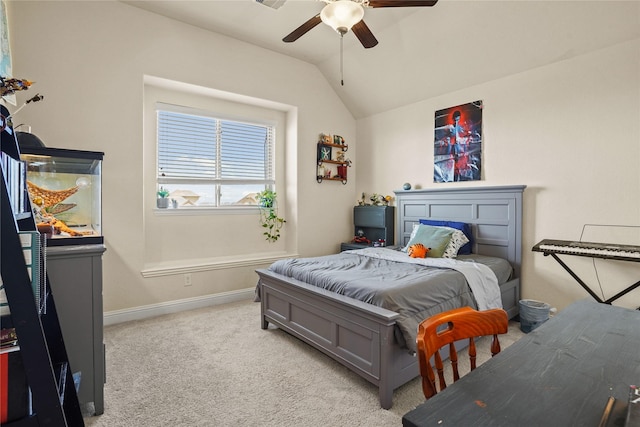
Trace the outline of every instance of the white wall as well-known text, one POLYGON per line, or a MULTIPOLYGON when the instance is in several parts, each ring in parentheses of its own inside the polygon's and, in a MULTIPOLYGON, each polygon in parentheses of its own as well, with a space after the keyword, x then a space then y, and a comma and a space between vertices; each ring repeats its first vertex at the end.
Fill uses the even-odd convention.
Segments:
MULTIPOLYGON (((640 225, 640 175, 638 167, 640 159, 640 39, 579 57, 406 106, 358 121, 357 130, 359 145, 357 191, 390 193, 409 181, 414 187, 481 186, 517 184, 527 185, 524 198, 523 263, 522 297, 546 301, 560 308, 575 300, 589 296, 553 259, 531 251, 532 247, 543 238, 574 240, 579 238, 584 224, 640 225), (435 110, 483 99, 483 181, 471 183, 433 183, 433 124, 435 110)), ((605 295, 609 297, 640 278, 640 266, 636 263, 597 261, 596 265, 605 295)), ((565 257, 566 262, 599 293, 599 287, 592 262, 589 258, 565 257)), ((637 290, 619 301, 619 305, 637 308, 640 304, 640 295, 637 290)), ((633 238, 640 246, 640 230, 632 236, 598 236, 617 242, 622 238, 633 238)))
MULTIPOLYGON (((107 251, 104 256, 104 310, 110 312, 250 289, 256 284, 255 268, 267 266, 274 257, 299 254, 312 255, 335 252, 351 234, 351 208, 355 200, 355 183, 316 182, 316 143, 319 132, 341 134, 350 144, 351 153, 355 153, 355 121, 315 67, 303 62, 152 14, 119 2, 32 1, 7 3, 12 50, 14 76, 36 81, 30 91, 18 94, 19 104, 37 91, 45 96, 44 101, 24 109, 15 121, 28 124, 49 147, 103 151, 103 229, 107 251), (286 159, 287 188, 280 188, 278 192, 287 205, 284 215, 287 220, 281 241, 271 245, 264 240, 257 215, 197 217, 156 216, 153 211, 156 189, 151 185, 155 172, 148 159, 150 142, 143 132, 144 76, 152 76, 199 86, 226 96, 239 95, 281 108, 287 118, 286 159), (193 247, 163 232, 163 228, 195 237, 197 259, 193 259, 193 247), (193 271, 193 286, 184 287, 183 273, 193 271)), ((348 171, 355 174, 356 165, 348 171)))
MULTIPOLYGON (((270 258, 288 254, 317 255, 337 251, 339 242, 351 238, 351 209, 361 192, 390 194, 405 182, 424 187, 467 185, 525 184, 523 297, 545 300, 560 308, 587 295, 552 259, 529 251, 542 238, 578 239, 583 224, 640 224, 640 130, 640 40, 630 42, 531 71, 423 101, 356 122, 315 67, 278 54, 160 17, 118 2, 12 2, 7 2, 15 76, 37 81, 32 90, 18 95, 19 102, 38 91, 46 100, 23 110, 16 121, 31 125, 34 133, 52 147, 104 151, 103 220, 107 251, 104 257, 105 311, 111 312, 247 289, 255 284, 254 268, 268 264, 270 258), (145 74, 275 103, 285 109, 297 128, 287 139, 287 223, 283 242, 271 246, 262 240, 256 218, 232 219, 217 216, 211 219, 211 237, 230 250, 231 258, 203 252, 209 263, 203 271, 175 255, 154 254, 153 260, 165 266, 173 266, 175 274, 141 275, 148 267, 148 242, 170 243, 145 237, 154 191, 144 184, 150 173, 144 166, 143 90, 145 74), (484 100, 484 181, 471 184, 433 184, 433 111, 480 99, 484 100), (347 186, 335 182, 315 183, 315 143, 319 132, 341 134, 350 145, 348 156, 355 161, 347 186), (183 287, 182 269, 193 269, 193 287, 183 287), (220 227, 236 230, 238 234, 219 234, 220 227)), ((629 271, 628 263, 616 263, 613 269, 599 262, 598 269, 606 294, 638 279, 637 270, 629 271)), ((591 283, 595 278, 591 262, 573 256, 571 261, 591 283)), ((186 233, 206 233, 186 218, 183 224, 186 233)), ((622 305, 639 306, 637 292, 622 301, 622 305)), ((151 216, 153 221, 174 223, 176 218, 151 216)))

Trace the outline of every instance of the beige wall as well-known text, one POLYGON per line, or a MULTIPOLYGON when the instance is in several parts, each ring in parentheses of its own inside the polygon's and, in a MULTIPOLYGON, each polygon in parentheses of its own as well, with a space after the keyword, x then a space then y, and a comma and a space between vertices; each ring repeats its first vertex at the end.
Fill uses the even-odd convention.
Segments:
MULTIPOLYGON (((638 167, 640 159, 640 39, 436 98, 426 100, 358 121, 357 129, 359 145, 357 191, 391 192, 409 181, 415 188, 526 184, 524 201, 522 297, 546 301, 561 309, 570 302, 589 295, 552 259, 530 250, 542 238, 578 240, 584 224, 640 225, 640 175, 638 167), (433 183, 433 111, 483 99, 483 180, 475 183, 433 183)), ((635 263, 597 261, 596 266, 605 295, 609 297, 640 278, 640 266, 635 263)), ((599 290, 593 263, 588 258, 566 257, 567 263, 588 283, 599 290)), ((609 229, 597 237, 618 242, 627 237, 640 245, 640 229, 632 236, 616 236, 617 229, 609 229)), ((640 294, 636 291, 620 301, 620 305, 635 307, 640 305, 640 294)))
POLYGON ((21 111, 18 122, 30 124, 33 130, 49 147, 105 151, 103 167, 103 231, 107 248, 104 258, 104 310, 110 312, 168 303, 175 300, 192 299, 254 288, 257 278, 253 269, 266 266, 277 257, 300 254, 313 255, 334 252, 351 236, 350 213, 355 200, 355 183, 316 182, 316 143, 319 132, 341 134, 350 144, 350 153, 355 153, 355 121, 316 68, 310 64, 170 20, 118 2, 8 2, 8 10, 14 75, 36 81, 30 92, 19 93, 19 103, 37 91, 45 96, 45 100, 21 111), (280 110, 287 119, 285 165, 288 188, 278 188, 287 221, 281 241, 271 245, 263 239, 257 213, 250 215, 177 216, 156 214, 153 158, 153 142, 143 131, 144 82, 146 76, 188 83, 223 98, 244 97, 280 110), (183 274, 192 272, 193 285, 185 288, 183 274))
MULTIPOLYGON (((413 104, 356 122, 315 67, 303 62, 154 15, 118 2, 8 2, 15 76, 37 81, 30 93, 41 92, 46 100, 21 111, 18 122, 31 124, 34 133, 52 147, 105 151, 103 186, 103 228, 107 249, 104 259, 105 312, 121 311, 252 288, 257 278, 253 270, 280 256, 325 254, 337 251, 338 243, 351 237, 351 208, 361 192, 391 193, 405 182, 424 187, 525 184, 523 297, 545 300, 560 308, 586 295, 552 259, 531 252, 531 247, 542 238, 578 239, 583 224, 640 224, 640 54, 639 40, 413 104), (148 143, 143 132, 144 75, 179 81, 216 91, 222 96, 241 95, 278 106, 288 118, 285 161, 288 186, 285 192, 287 224, 283 240, 274 245, 263 242, 255 215, 237 218, 218 215, 208 218, 157 216, 152 211, 154 188, 149 188, 148 143), (484 101, 484 181, 471 184, 433 184, 433 111, 480 99, 484 101), (349 156, 354 161, 348 185, 315 182, 315 142, 319 132, 342 134, 350 145, 349 156), (217 245, 187 258, 190 248, 161 249, 175 243, 168 234, 157 235, 163 224, 197 238, 206 236, 226 249, 222 257, 217 245), (193 272, 193 287, 183 287, 184 272, 193 272)), ((606 294, 637 279, 639 273, 622 263, 611 265, 596 264, 606 294)), ((596 280, 591 262, 573 256, 571 262, 590 281, 596 280)), ((623 301, 626 306, 638 306, 637 292, 623 301)))

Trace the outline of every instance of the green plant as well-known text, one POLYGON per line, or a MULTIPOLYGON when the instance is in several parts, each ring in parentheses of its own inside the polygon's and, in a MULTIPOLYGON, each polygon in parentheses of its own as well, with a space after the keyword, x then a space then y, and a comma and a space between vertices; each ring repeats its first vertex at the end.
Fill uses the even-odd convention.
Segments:
POLYGON ((157 192, 157 196, 160 198, 167 198, 170 194, 170 192, 165 188, 161 186, 157 192))
POLYGON ((261 208, 261 225, 265 230, 263 234, 268 242, 274 242, 278 240, 280 236, 280 230, 283 225, 286 221, 285 219, 278 216, 274 208, 261 208))
POLYGON ((280 236, 280 230, 286 221, 285 219, 278 216, 276 206, 276 193, 269 189, 267 189, 257 194, 256 199, 260 207, 260 220, 261 226, 265 229, 263 233, 267 241, 274 242, 278 240, 280 236))
POLYGON ((270 189, 266 189, 256 194, 256 199, 260 207, 270 208, 274 206, 276 198, 276 193, 270 189))

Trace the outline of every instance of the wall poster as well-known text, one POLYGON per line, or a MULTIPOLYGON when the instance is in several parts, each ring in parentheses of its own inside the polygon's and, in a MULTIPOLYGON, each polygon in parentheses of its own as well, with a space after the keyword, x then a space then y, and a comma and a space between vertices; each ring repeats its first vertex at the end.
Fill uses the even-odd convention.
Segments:
POLYGON ((441 110, 435 111, 434 154, 434 182, 438 183, 443 182, 472 181, 481 180, 482 152, 482 114, 483 104, 481 100, 441 110))

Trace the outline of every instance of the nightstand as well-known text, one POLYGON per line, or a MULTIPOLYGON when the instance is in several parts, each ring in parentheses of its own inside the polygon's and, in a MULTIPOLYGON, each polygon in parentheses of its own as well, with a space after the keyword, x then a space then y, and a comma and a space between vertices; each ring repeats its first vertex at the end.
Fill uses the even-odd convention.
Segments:
POLYGON ((365 248, 373 245, 373 243, 383 238, 386 246, 391 246, 395 244, 394 225, 394 220, 395 208, 392 206, 355 206, 353 215, 354 221, 354 236, 359 235, 360 230, 372 243, 371 245, 346 242, 341 244, 341 251, 348 250, 365 248))
POLYGON ((346 242, 345 243, 341 243, 340 247, 340 251, 353 250, 361 249, 369 247, 371 247, 371 245, 346 242))

